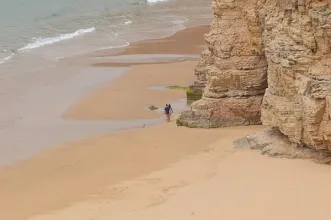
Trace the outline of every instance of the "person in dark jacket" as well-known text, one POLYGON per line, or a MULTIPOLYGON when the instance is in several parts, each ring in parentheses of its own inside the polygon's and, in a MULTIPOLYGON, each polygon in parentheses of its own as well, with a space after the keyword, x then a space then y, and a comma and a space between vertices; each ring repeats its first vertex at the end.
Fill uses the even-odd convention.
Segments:
POLYGON ((165 115, 166 117, 166 121, 169 122, 170 122, 170 118, 171 114, 170 111, 171 113, 171 105, 170 107, 167 103, 166 106, 164 110, 165 115))

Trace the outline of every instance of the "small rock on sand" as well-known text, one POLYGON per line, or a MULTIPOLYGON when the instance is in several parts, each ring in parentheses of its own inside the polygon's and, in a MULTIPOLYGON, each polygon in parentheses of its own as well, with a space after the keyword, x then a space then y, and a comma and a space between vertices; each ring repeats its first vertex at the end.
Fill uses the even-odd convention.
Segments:
POLYGON ((153 105, 149 106, 149 109, 153 111, 158 110, 158 107, 157 107, 153 105))

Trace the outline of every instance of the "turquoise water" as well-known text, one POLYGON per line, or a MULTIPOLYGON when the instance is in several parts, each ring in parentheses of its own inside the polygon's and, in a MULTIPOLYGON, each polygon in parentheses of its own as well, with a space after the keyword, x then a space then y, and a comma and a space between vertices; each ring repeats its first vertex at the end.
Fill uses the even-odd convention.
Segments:
POLYGON ((49 62, 55 61, 60 58, 73 56, 93 51, 109 48, 125 47, 134 41, 167 36, 185 27, 199 23, 208 23, 211 18, 210 0, 111 0, 40 0, 0 0, 0 70, 4 71, 4 67, 14 68, 26 64, 38 66, 41 60, 49 62))

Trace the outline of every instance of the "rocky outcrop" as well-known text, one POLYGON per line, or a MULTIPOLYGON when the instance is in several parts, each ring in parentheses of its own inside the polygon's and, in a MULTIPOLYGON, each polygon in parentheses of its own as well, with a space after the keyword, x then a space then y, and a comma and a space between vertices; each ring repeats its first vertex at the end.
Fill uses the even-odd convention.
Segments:
POLYGON ((234 141, 234 146, 240 148, 256 150, 260 151, 262 155, 265 155, 273 157, 278 157, 292 159, 308 159, 313 160, 318 163, 331 164, 331 152, 327 151, 323 151, 311 148, 304 147, 298 146, 290 141, 289 139, 276 128, 268 128, 264 130, 264 131, 252 134, 234 141))
POLYGON ((191 87, 192 90, 203 90, 205 87, 207 83, 207 79, 206 74, 207 71, 209 66, 212 65, 212 60, 211 51, 208 50, 210 49, 207 49, 201 53, 201 58, 200 58, 196 67, 194 71, 195 74, 197 79, 196 80, 191 87))
POLYGON ((187 92, 187 101, 189 105, 193 102, 201 99, 203 94, 203 91, 207 83, 207 80, 206 73, 209 66, 212 65, 212 59, 211 53, 212 52, 207 49, 201 53, 201 57, 194 71, 195 74, 197 79, 196 80, 193 84, 189 86, 189 90, 187 92))
POLYGON ((206 37, 209 52, 204 52, 207 56, 206 66, 200 68, 198 82, 205 82, 204 94, 202 99, 192 104, 192 109, 184 113, 178 120, 179 124, 191 127, 218 127, 232 125, 239 125, 258 124, 260 117, 263 123, 279 131, 294 147, 307 147, 317 150, 331 151, 331 0, 254 0, 250 1, 238 0, 213 0, 213 7, 215 15, 211 31, 206 37))
POLYGON ((192 110, 184 112, 177 121, 179 125, 184 125, 190 127, 202 127, 206 128, 233 125, 239 125, 260 124, 260 108, 265 90, 267 86, 267 79, 266 74, 267 68, 267 64, 263 49, 261 38, 261 30, 259 24, 259 19, 255 9, 258 0, 244 1, 240 1, 219 0, 213 2, 214 16, 214 20, 211 26, 211 31, 206 36, 206 40, 208 48, 202 55, 195 72, 197 79, 193 86, 195 88, 204 87, 204 93, 202 99, 192 104, 192 110))
POLYGON ((268 62, 268 85, 261 109, 262 115, 262 120, 265 125, 276 127, 294 143, 299 146, 307 146, 316 149, 324 149, 331 150, 331 143, 329 139, 331 134, 331 58, 330 54, 331 26, 331 1, 311 1, 298 0, 294 1, 267 1, 260 11, 261 23, 263 26, 263 33, 262 37, 264 42, 265 52, 268 62), (277 7, 275 2, 279 2, 277 7))

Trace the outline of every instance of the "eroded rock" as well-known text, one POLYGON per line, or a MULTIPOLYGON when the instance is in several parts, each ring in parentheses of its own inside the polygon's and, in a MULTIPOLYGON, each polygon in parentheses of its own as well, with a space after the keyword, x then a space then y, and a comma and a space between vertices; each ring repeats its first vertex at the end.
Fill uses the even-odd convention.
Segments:
POLYGON ((206 36, 206 40, 208 49, 203 52, 200 60, 195 70, 197 80, 191 87, 204 90, 203 98, 192 104, 190 111, 184 112, 178 120, 178 124, 193 127, 202 127, 206 128, 217 127, 222 127, 232 125, 243 125, 260 124, 260 107, 267 83, 267 63, 264 53, 261 38, 261 33, 258 15, 255 10, 258 0, 244 1, 213 0, 214 20, 211 26, 211 31, 206 36))
POLYGON ((292 143, 298 146, 306 146, 314 149, 323 150, 331 150, 331 119, 330 99, 331 91, 331 68, 330 46, 331 16, 330 1, 282 1, 277 7, 274 3, 277 1, 268 0, 259 11, 263 33, 262 37, 268 62, 268 88, 264 97, 261 112, 263 124, 278 128, 292 143))
POLYGON ((222 127, 226 126, 259 124, 261 119, 263 124, 272 127, 284 135, 276 137, 289 142, 284 149, 289 146, 299 148, 303 147, 323 151, 331 151, 331 0, 254 0, 250 1, 238 0, 213 0, 214 18, 210 33, 206 35, 208 50, 204 52, 196 70, 197 80, 196 85, 205 86, 202 99, 192 104, 191 110, 183 113, 178 120, 179 124, 191 127, 222 127))
POLYGON ((331 153, 327 151, 316 150, 316 149, 305 147, 301 147, 294 144, 276 128, 268 128, 264 130, 264 131, 252 134, 234 141, 234 146, 240 148, 246 149, 259 150, 261 154, 273 157, 278 157, 292 159, 309 159, 319 163, 327 164, 331 164, 331 153))

